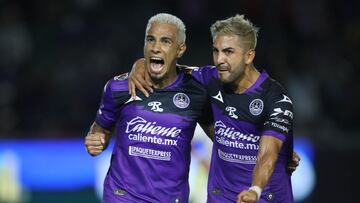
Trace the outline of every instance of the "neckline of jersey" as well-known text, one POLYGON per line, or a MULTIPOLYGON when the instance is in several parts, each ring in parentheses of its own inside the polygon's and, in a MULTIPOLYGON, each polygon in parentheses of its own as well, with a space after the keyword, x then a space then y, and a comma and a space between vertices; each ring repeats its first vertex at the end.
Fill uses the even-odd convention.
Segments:
POLYGON ((262 70, 260 75, 257 79, 254 84, 253 84, 242 93, 243 94, 249 93, 255 91, 255 89, 259 87, 268 76, 268 73, 264 70, 262 70))

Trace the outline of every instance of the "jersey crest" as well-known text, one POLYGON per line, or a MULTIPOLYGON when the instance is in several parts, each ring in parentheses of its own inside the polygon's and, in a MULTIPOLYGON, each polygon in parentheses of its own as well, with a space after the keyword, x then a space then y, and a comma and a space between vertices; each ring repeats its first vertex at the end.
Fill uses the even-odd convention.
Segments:
POLYGON ((183 109, 188 107, 190 103, 190 98, 184 93, 178 93, 174 95, 173 99, 173 103, 179 108, 183 109))
POLYGON ((255 116, 260 115, 262 113, 264 106, 263 101, 260 99, 254 99, 249 105, 249 109, 251 114, 255 116))

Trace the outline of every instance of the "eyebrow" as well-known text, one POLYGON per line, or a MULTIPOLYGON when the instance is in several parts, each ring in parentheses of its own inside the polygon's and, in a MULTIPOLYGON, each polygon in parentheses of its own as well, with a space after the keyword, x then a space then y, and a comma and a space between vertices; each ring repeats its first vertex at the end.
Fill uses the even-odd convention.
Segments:
POLYGON ((173 41, 171 37, 164 36, 159 39, 167 39, 171 41, 173 41))
MULTIPOLYGON (((233 51, 236 49, 232 47, 227 47, 222 49, 220 50, 222 51, 233 51)), ((218 49, 214 46, 213 45, 213 49, 218 51, 220 49, 218 49)))
POLYGON ((223 49, 221 50, 223 51, 232 51, 236 50, 232 47, 227 47, 223 49))
MULTIPOLYGON (((161 39, 159 40, 163 40, 166 39, 172 41, 173 41, 171 37, 167 36, 163 36, 159 38, 161 39)), ((155 38, 155 36, 150 34, 148 35, 146 35, 145 38, 155 38)))

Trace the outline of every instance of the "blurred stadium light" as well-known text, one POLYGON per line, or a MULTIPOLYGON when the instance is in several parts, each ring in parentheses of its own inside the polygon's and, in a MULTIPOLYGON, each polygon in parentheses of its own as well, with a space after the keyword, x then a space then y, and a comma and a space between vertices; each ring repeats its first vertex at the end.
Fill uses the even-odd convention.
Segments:
MULTIPOLYGON (((85 150, 82 139, 69 139, 65 140, 47 139, 33 139, 23 140, 1 140, 0 145, 0 176, 2 180, 0 182, 4 184, 4 174, 6 174, 7 180, 7 188, 13 187, 13 192, 6 195, 15 194, 15 200, 23 187, 30 191, 74 191, 86 188, 93 188, 100 199, 102 192, 102 184, 109 165, 113 141, 103 155, 95 157, 89 156, 85 150), (6 173, 3 171, 9 171, 13 173, 6 173)), ((297 139, 295 142, 295 149, 301 157, 301 163, 297 170, 292 176, 295 200, 302 201, 312 194, 316 182, 315 171, 313 166, 314 156, 314 151, 310 142, 305 139, 297 139)), ((195 202, 202 201, 206 196, 206 190, 207 164, 204 160, 209 161, 210 157, 211 151, 204 135, 199 136, 202 132, 197 129, 193 144, 192 162, 190 175, 191 197, 195 202), (203 187, 203 191, 198 189, 203 187)))

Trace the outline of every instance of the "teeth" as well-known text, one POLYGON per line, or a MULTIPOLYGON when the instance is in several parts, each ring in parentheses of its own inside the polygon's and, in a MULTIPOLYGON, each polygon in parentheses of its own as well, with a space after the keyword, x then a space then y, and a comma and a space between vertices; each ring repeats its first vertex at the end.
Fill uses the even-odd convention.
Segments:
POLYGON ((158 57, 152 57, 149 59, 154 60, 164 60, 162 58, 158 57))

